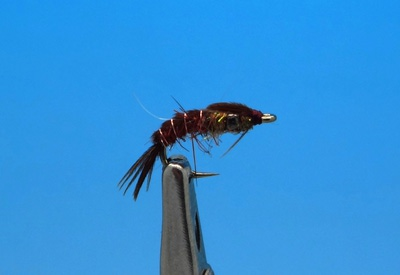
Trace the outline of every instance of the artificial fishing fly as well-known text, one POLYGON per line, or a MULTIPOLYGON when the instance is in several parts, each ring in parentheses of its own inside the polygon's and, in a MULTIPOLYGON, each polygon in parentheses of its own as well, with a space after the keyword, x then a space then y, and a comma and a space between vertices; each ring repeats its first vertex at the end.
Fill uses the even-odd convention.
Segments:
POLYGON ((241 134, 237 141, 230 147, 224 155, 234 147, 253 126, 265 123, 270 123, 276 121, 276 116, 272 114, 264 114, 261 112, 250 108, 242 104, 236 103, 214 103, 204 109, 198 110, 191 110, 185 111, 181 106, 181 112, 175 111, 175 115, 171 119, 164 122, 159 129, 155 131, 151 137, 153 144, 131 167, 119 182, 120 189, 125 188, 124 195, 137 178, 137 182, 133 195, 135 201, 146 178, 149 186, 154 165, 158 156, 164 165, 168 165, 168 161, 166 153, 166 147, 172 147, 177 141, 180 145, 180 140, 184 141, 188 137, 198 143, 201 150, 209 152, 198 138, 199 136, 205 138, 213 140, 218 145, 219 136, 225 133, 241 134))

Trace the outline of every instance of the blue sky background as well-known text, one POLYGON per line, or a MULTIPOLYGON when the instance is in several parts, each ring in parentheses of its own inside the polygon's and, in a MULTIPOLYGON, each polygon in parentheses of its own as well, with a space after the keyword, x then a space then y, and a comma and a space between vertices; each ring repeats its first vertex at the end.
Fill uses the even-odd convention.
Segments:
MULTIPOLYGON (((400 3, 396 1, 235 1, 160 1, 3 1, 0 10, 0 222, 0 274, 158 274, 161 230, 161 164, 157 162, 149 192, 142 191, 136 203, 117 189, 117 183, 129 167, 150 145, 149 138, 162 122, 145 112, 134 98, 135 94, 150 111, 160 117, 170 117, 178 105, 171 99, 172 94, 186 109, 203 108, 211 103, 223 101, 241 102, 256 109, 277 114, 279 119, 273 124, 255 127, 226 157, 219 158, 237 137, 230 135, 222 136, 221 146, 213 148, 211 157, 197 151, 198 170, 221 173, 218 177, 199 180, 196 187, 207 257, 216 274, 399 274, 400 262, 400 3)), ((184 153, 192 163, 192 155, 176 147, 169 154, 184 153)))

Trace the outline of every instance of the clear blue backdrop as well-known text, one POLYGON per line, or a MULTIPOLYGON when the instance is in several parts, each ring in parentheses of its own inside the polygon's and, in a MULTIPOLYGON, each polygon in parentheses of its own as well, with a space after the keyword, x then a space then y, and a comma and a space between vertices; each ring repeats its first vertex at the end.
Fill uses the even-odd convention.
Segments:
MULTIPOLYGON (((244 103, 256 109, 278 114, 278 122, 256 127, 226 157, 220 157, 237 137, 229 135, 222 136, 222 146, 213 148, 211 157, 197 151, 198 170, 221 173, 219 177, 199 180, 196 187, 208 260, 217 274, 400 274, 400 2, 394 1, 212 1, 37 1, 3 1, 0 10, 0 274, 158 274, 161 225, 161 164, 157 162, 149 192, 141 192, 137 203, 117 189, 117 183, 128 168, 148 147, 150 134, 162 123, 141 109, 134 95, 153 113, 160 117, 170 117, 178 107, 171 94, 187 109, 202 108, 213 102, 231 101, 244 103)), ((176 148, 169 154, 184 152, 191 161, 192 154, 176 148)))

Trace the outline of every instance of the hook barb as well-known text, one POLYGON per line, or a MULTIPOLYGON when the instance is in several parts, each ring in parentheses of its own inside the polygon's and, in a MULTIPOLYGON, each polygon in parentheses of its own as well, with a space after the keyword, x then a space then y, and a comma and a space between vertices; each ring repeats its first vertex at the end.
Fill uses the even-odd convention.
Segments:
POLYGON ((191 174, 192 177, 195 178, 202 178, 207 177, 220 175, 217 173, 204 172, 192 171, 191 174))

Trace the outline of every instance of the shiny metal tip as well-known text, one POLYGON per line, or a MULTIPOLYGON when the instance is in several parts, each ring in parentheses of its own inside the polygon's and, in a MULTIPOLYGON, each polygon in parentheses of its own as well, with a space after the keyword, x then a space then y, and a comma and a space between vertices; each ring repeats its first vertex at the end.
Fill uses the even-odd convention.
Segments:
POLYGON ((216 176, 220 174, 216 173, 202 172, 192 171, 192 177, 195 178, 201 178, 205 177, 216 176))
POLYGON ((277 117, 275 115, 271 114, 263 114, 262 119, 262 123, 270 123, 276 121, 277 117))

